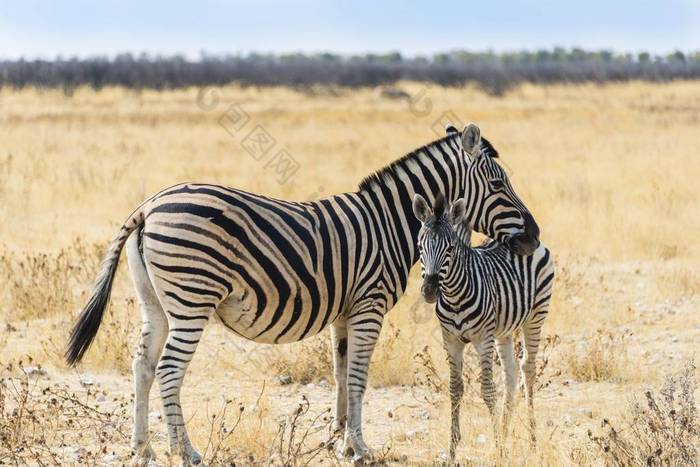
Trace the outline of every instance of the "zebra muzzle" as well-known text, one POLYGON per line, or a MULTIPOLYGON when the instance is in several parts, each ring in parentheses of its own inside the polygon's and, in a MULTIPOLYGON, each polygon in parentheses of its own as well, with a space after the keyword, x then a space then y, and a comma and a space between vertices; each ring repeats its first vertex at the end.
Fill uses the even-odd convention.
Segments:
POLYGON ((435 303, 437 300, 438 291, 439 287, 438 274, 431 274, 424 277, 423 283, 421 289, 421 293, 426 302, 431 303, 435 303))

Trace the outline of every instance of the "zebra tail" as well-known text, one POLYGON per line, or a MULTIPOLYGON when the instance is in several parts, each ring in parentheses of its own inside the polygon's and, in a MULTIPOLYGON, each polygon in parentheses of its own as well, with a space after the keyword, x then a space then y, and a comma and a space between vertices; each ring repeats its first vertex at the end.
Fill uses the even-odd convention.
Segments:
POLYGON ((80 362, 96 336, 109 301, 114 278, 117 268, 121 251, 130 234, 144 222, 145 216, 144 203, 132 213, 122 226, 118 234, 111 244, 104 258, 89 300, 83 309, 77 321, 71 331, 69 341, 64 356, 68 365, 73 366, 80 362))

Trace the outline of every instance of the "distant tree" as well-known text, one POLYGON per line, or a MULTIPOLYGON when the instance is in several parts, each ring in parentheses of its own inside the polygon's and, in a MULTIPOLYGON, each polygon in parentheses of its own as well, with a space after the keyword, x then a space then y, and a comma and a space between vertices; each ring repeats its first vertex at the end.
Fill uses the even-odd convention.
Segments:
POLYGON ((684 63, 685 63, 686 59, 685 54, 681 51, 677 50, 672 53, 668 56, 669 61, 684 63))

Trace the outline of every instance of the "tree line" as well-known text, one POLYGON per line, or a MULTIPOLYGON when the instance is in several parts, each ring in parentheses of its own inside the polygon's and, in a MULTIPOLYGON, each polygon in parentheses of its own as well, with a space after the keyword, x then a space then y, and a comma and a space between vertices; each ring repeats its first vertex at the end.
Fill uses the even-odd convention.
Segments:
POLYGON ((493 94, 500 94, 511 87, 524 82, 543 84, 568 82, 573 83, 639 80, 652 81, 665 81, 677 79, 696 79, 700 77, 700 52, 686 53, 678 51, 665 55, 654 55, 647 52, 621 54, 606 50, 588 51, 578 48, 558 48, 507 53, 456 51, 426 56, 406 57, 399 53, 371 54, 348 56, 330 53, 308 54, 258 54, 215 56, 204 53, 194 61, 181 56, 158 56, 123 54, 112 57, 37 59, 0 60, 0 86, 21 88, 28 86, 62 88, 68 92, 79 86, 87 86, 97 89, 107 86, 122 86, 138 89, 144 88, 161 89, 195 86, 221 85, 236 82, 243 85, 309 87, 318 85, 352 87, 374 86, 393 83, 399 80, 414 80, 452 86, 473 83, 493 94))

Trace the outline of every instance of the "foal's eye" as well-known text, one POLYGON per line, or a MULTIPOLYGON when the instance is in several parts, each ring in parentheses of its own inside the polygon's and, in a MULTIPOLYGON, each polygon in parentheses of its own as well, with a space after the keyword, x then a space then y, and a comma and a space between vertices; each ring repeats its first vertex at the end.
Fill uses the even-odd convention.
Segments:
POLYGON ((494 179, 489 181, 492 189, 496 191, 503 189, 505 185, 503 181, 498 179, 494 179))

